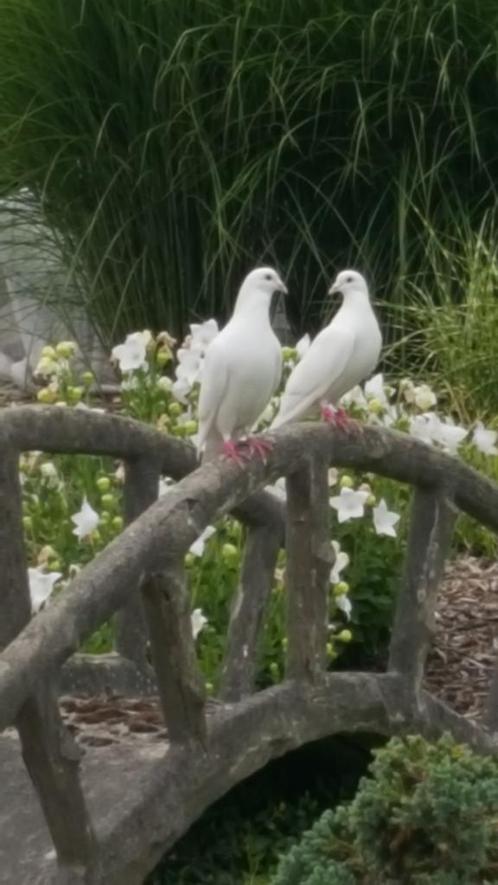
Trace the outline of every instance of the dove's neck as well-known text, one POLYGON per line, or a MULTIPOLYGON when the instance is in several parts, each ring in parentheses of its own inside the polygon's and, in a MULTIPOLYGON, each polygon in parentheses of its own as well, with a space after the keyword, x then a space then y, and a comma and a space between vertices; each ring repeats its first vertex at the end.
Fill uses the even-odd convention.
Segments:
POLYGON ((359 312, 366 315, 370 312, 373 312, 368 294, 361 289, 354 289, 348 291, 347 295, 344 299, 340 308, 336 315, 342 318, 347 318, 351 316, 358 317, 359 312))
POLYGON ((248 288, 242 286, 237 297, 233 313, 233 318, 244 318, 244 320, 269 321, 269 316, 271 299, 267 291, 252 287, 248 288))

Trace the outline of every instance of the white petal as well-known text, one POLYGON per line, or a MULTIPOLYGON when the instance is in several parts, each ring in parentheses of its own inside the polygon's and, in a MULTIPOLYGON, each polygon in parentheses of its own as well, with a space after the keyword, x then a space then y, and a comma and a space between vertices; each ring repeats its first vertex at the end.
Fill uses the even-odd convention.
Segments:
POLYGON ((337 608, 343 612, 349 621, 351 616, 352 610, 352 604, 347 594, 342 594, 334 598, 337 608))
POLYGON ((194 555, 200 557, 203 555, 205 543, 216 531, 215 527, 208 525, 199 537, 193 543, 188 550, 194 555))
POLYGON ((350 561, 348 554, 341 550, 339 543, 335 540, 331 542, 335 555, 335 561, 330 573, 330 582, 335 585, 341 581, 341 577, 340 573, 347 567, 350 561))
POLYGON ((176 400, 184 404, 188 402, 187 398, 192 389, 192 384, 185 378, 181 378, 173 383, 172 388, 172 392, 176 400))
POLYGON ((421 411, 426 412, 431 408, 437 404, 437 399, 431 388, 426 384, 421 384, 413 389, 410 393, 413 397, 412 401, 421 411))
POLYGON ((215 319, 210 319, 201 324, 190 324, 191 336, 190 347, 193 351, 197 351, 203 354, 211 342, 217 335, 219 331, 218 325, 215 319))
POLYGON ((127 335, 124 344, 115 346, 112 350, 112 357, 118 361, 121 372, 135 371, 146 366, 146 352, 147 340, 146 333, 137 332, 127 335))
POLYGON ((384 406, 388 404, 388 400, 385 391, 383 375, 382 373, 378 373, 365 383, 364 388, 365 396, 369 399, 377 399, 384 406))
POLYGON ((339 524, 354 518, 361 518, 364 514, 364 506, 369 495, 364 491, 355 491, 349 488, 342 488, 339 496, 334 496, 329 499, 331 505, 337 512, 339 524))
POLYGON ((89 503, 86 496, 83 501, 82 506, 79 512, 71 516, 71 520, 74 524, 73 534, 81 540, 93 532, 99 524, 100 520, 99 516, 89 503))
POLYGON ((192 611, 191 616, 192 631, 194 640, 196 639, 199 634, 208 623, 208 619, 205 617, 200 608, 197 608, 192 611))
POLYGON ((451 454, 456 454, 458 447, 467 435, 468 433, 467 429, 461 427, 448 422, 441 422, 440 420, 438 426, 433 435, 433 439, 441 445, 451 454))
POLYGON ((340 400, 340 405, 347 409, 349 406, 354 405, 359 408, 365 409, 367 405, 367 401, 362 389, 359 385, 357 385, 344 395, 340 400))
POLYGON ((399 521, 400 515, 394 512, 388 510, 385 500, 381 499, 379 503, 373 510, 373 518, 375 530, 378 535, 383 535, 392 537, 396 537, 396 531, 394 527, 399 521))
POLYGON ((63 575, 59 572, 44 572, 38 568, 28 568, 28 572, 29 586, 32 610, 33 612, 37 612, 41 606, 52 593, 54 585, 63 575))
POLYGON ((473 435, 472 440, 473 443, 480 452, 487 455, 494 455, 498 454, 498 448, 496 447, 497 435, 496 431, 492 430, 486 429, 481 422, 477 422, 473 435))

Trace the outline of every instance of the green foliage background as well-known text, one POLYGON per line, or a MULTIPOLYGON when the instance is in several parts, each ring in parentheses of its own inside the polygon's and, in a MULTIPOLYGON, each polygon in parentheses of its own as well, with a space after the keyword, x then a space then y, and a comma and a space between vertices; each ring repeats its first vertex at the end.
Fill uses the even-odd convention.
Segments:
MULTIPOLYGON (((478 230, 485 210, 494 213, 497 172, 497 6, 494 0, 387 0, 373 5, 369 0, 139 0, 0 0, 0 192, 28 186, 41 200, 44 214, 56 228, 72 272, 103 330, 166 325, 178 332, 194 314, 224 316, 241 275, 257 261, 273 261, 286 272, 292 295, 288 306, 295 330, 314 329, 320 321, 327 279, 341 266, 354 262, 377 284, 377 294, 402 305, 412 284, 432 292, 435 267, 423 261, 434 230, 443 253, 457 222, 478 230)), ((451 294, 457 301, 463 290, 457 281, 451 294)))

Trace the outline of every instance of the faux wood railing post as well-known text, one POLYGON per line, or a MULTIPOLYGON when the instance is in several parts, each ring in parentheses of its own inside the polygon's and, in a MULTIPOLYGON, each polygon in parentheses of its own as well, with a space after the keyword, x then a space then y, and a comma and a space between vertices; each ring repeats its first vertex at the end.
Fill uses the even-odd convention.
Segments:
MULTIPOLYGON (((146 648, 148 637, 142 599, 138 586, 136 592, 129 601, 115 616, 116 632, 116 650, 124 657, 134 662, 138 669, 144 672, 147 668, 146 648)), ((159 461, 143 458, 125 463, 124 508, 125 524, 131 523, 157 499, 160 470, 159 461)))
MULTIPOLYGON (((24 762, 37 792, 56 850, 59 863, 70 882, 89 882, 94 858, 94 837, 79 778, 79 762, 82 754, 61 720, 55 687, 46 681, 25 701, 18 714, 15 724, 19 734, 24 762)), ((3 450, 0 460, 0 572, 2 583, 0 594, 0 647, 7 645, 30 619, 31 611, 23 537, 21 495, 18 471, 18 456, 16 452, 3 450)))
POLYGON ((227 639, 227 647, 222 668, 220 696, 223 700, 233 702, 239 700, 253 691, 256 665, 257 644, 265 607, 271 590, 277 557, 281 544, 281 533, 275 525, 262 525, 248 529, 239 585, 233 602, 227 639))
POLYGON ((407 686, 411 691, 419 692, 423 680, 425 663, 435 627, 434 620, 437 593, 451 539, 457 511, 444 488, 428 489, 417 487, 414 492, 404 576, 395 616, 390 648, 389 669, 406 676, 407 686))
POLYGON ((168 569, 161 574, 150 577, 143 586, 143 596, 151 644, 152 659, 157 679, 162 710, 170 741, 179 742, 197 740, 204 745, 206 738, 205 702, 205 686, 199 670, 192 630, 190 600, 183 563, 172 563, 168 569))
POLYGON ((287 518, 286 541, 287 558, 286 573, 287 595, 287 675, 291 678, 314 680, 325 671, 328 624, 328 598, 330 590, 330 572, 333 561, 333 553, 330 542, 329 517, 328 464, 316 458, 308 467, 287 478, 287 518))

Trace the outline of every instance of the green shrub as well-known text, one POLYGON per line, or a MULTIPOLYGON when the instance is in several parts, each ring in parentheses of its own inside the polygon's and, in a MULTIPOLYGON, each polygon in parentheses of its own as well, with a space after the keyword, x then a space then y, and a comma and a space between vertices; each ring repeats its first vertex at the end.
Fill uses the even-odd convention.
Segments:
POLYGON ((381 885, 467 885, 479 882, 495 882, 498 865, 498 762, 494 759, 481 757, 446 736, 431 744, 420 737, 393 739, 381 750, 376 751, 370 778, 364 778, 353 801, 323 815, 281 862, 272 885, 381 885))
POLYGON ((485 213, 479 229, 474 232, 467 221, 462 223, 457 219, 450 236, 443 237, 438 231, 428 230, 425 266, 431 269, 431 283, 428 288, 426 272, 412 278, 407 285, 407 302, 404 307, 401 325, 412 332, 395 346, 389 358, 395 371, 399 371, 400 352, 404 349, 409 352, 409 360, 426 382, 431 379, 449 409, 464 423, 477 417, 495 419, 498 383, 498 258, 496 228, 494 213, 485 213))
POLYGON ((151 325, 180 331, 192 313, 222 316, 233 299, 233 287, 248 266, 264 259, 279 263, 290 283, 290 310, 295 328, 314 328, 320 321, 325 281, 339 265, 358 264, 380 283, 389 299, 402 299, 405 281, 425 268, 429 292, 433 282, 432 269, 424 264, 430 226, 443 234, 464 219, 477 231, 484 210, 494 206, 497 169, 496 136, 497 6, 494 0, 394 0, 345 2, 336 0, 199 0, 195 3, 163 0, 0 0, 0 194, 26 186, 41 200, 44 213, 59 232, 72 271, 83 274, 82 290, 94 315, 108 332, 151 325))

